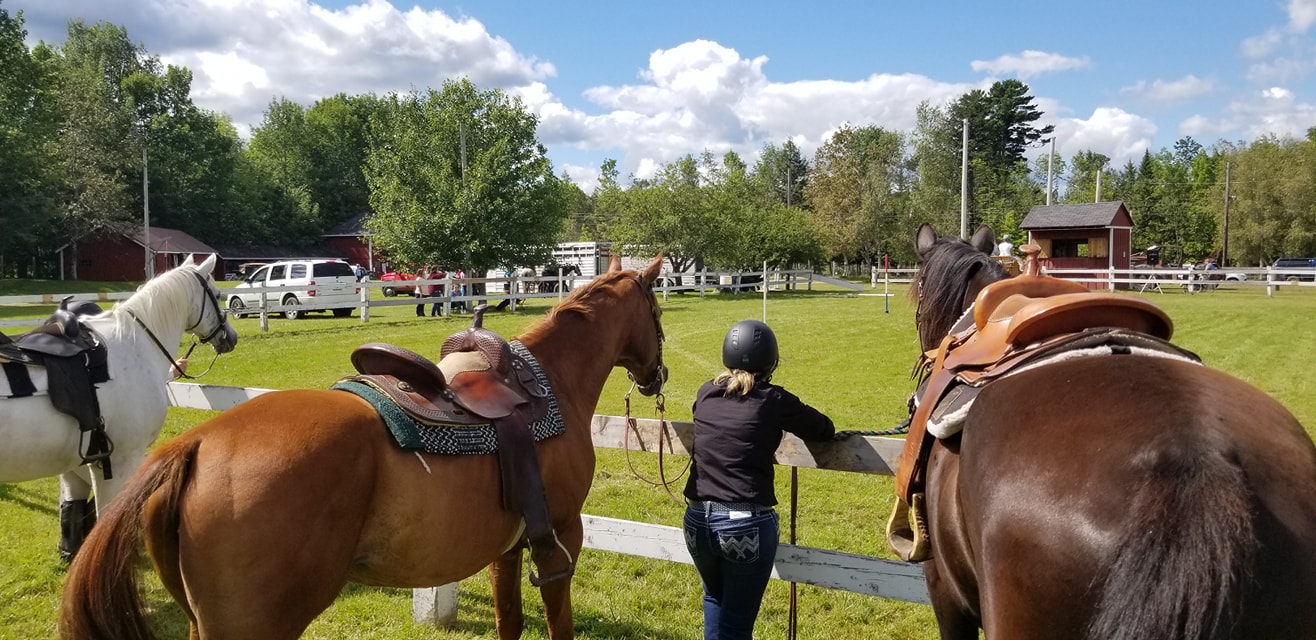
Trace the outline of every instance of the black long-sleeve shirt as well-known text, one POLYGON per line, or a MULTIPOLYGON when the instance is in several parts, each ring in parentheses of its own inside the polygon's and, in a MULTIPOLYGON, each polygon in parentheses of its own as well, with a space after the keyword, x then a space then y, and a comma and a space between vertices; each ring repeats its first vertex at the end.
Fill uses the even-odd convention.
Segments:
POLYGON ((780 444, 783 432, 788 431, 805 440, 828 440, 835 434, 832 420, 781 387, 760 381, 745 395, 725 396, 725 388, 710 381, 701 386, 693 407, 694 430, 693 462, 683 495, 690 500, 724 502, 748 502, 766 506, 775 506, 773 455, 780 444))

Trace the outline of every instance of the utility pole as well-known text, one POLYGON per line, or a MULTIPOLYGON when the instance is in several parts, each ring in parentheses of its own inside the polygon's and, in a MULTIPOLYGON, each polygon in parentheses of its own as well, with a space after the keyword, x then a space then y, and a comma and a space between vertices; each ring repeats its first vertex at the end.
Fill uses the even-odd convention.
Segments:
POLYGON ((466 185, 466 129, 464 121, 459 124, 460 150, 460 162, 461 174, 463 189, 466 185))
POLYGON ((144 143, 142 148, 143 166, 143 180, 142 184, 143 194, 143 206, 144 224, 143 233, 145 257, 145 264, 144 271, 146 280, 150 280, 154 276, 153 253, 151 248, 150 233, 149 194, 147 157, 147 149, 144 143))
POLYGON ((1048 170, 1047 177, 1046 200, 1046 205, 1049 206, 1052 204, 1053 174, 1053 162, 1055 150, 1055 138, 1053 135, 1050 140, 1050 145, 1048 157, 1048 170))
POLYGON ((1094 202, 1099 203, 1101 200, 1101 186, 1102 174, 1105 166, 1098 168, 1096 179, 1096 184, 1095 197, 1094 202))
POLYGON ((1223 240, 1221 260, 1221 268, 1225 267, 1229 265, 1228 243, 1229 231, 1229 212, 1231 196, 1230 193, 1230 183, 1231 163, 1227 160, 1226 165, 1225 188, 1223 215, 1223 240))
POLYGON ((961 202, 961 214, 960 237, 964 240, 968 240, 968 163, 969 124, 966 117, 963 121, 962 149, 961 202))

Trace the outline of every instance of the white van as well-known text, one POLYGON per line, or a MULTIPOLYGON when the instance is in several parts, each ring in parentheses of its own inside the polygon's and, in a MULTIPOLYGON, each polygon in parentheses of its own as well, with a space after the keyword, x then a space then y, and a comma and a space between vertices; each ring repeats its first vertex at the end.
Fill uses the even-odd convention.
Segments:
POLYGON ((359 304, 360 292, 353 269, 347 262, 335 259, 302 259, 277 262, 259 267, 231 290, 227 303, 230 314, 235 318, 260 309, 263 294, 267 305, 280 305, 286 308, 282 315, 289 319, 297 319, 305 312, 330 310, 336 318, 350 316, 352 309, 359 304), (276 288, 276 290, 262 293, 251 288, 276 288))

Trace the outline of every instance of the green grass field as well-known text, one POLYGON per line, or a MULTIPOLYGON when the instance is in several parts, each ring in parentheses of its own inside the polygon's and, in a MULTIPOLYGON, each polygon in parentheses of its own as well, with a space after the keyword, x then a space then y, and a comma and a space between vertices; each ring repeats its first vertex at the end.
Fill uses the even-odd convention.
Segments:
MULTIPOLYGON (((781 341, 782 363, 775 380, 831 415, 840 429, 888 429, 905 416, 910 370, 918 351, 912 308, 899 289, 885 313, 883 299, 823 291, 771 295, 766 313, 781 341)), ((1192 296, 1176 292, 1147 296, 1166 310, 1176 323, 1176 342, 1200 354, 1206 363, 1249 381, 1290 407, 1311 433, 1316 426, 1316 391, 1307 372, 1316 355, 1316 342, 1308 336, 1316 310, 1316 290, 1288 290, 1268 299, 1262 289, 1246 288, 1192 296)), ((323 388, 351 370, 347 357, 354 347, 369 341, 393 342, 434 358, 444 337, 467 326, 468 317, 416 318, 412 305, 373 308, 369 324, 319 314, 294 322, 273 318, 266 334, 251 317, 234 322, 242 338, 235 353, 221 357, 202 383, 279 388, 323 388)), ((699 581, 692 566, 587 550, 582 555, 573 586, 577 635, 585 639, 685 639, 699 636, 701 622, 699 581)), ((54 638, 54 620, 63 573, 57 559, 56 481, 49 479, 0 486, 0 639, 54 638)), ((890 558, 880 534, 892 499, 890 478, 816 470, 800 470, 798 544, 890 558)), ((454 630, 428 629, 411 623, 411 591, 348 585, 335 605, 312 624, 307 638, 399 638, 460 639, 495 637, 487 579, 481 573, 461 583, 460 625, 454 630)), ((672 296, 664 303, 665 357, 673 377, 666 394, 669 419, 688 420, 695 389, 719 370, 722 334, 733 321, 764 315, 761 296, 672 296)), ((800 638, 936 638, 935 622, 929 608, 803 585, 798 586, 800 638)), ((601 450, 587 513, 679 527, 682 508, 659 489, 635 478, 620 451, 601 450)), ((788 587, 775 581, 767 593, 755 637, 784 638, 787 625, 788 587)), ((544 316, 553 299, 532 301, 516 313, 490 313, 485 326, 511 337, 544 316)), ((185 636, 183 616, 158 585, 148 581, 150 613, 166 637, 185 636)), ((621 415, 627 382, 619 369, 605 388, 597 413, 621 415)), ((206 419, 210 412, 172 408, 161 439, 175 435, 206 419)), ((537 592, 526 584, 527 638, 546 638, 537 592)), ((656 478, 655 456, 631 454, 643 475, 656 478)), ((778 468, 778 496, 784 505, 789 496, 787 468, 778 468)), ((636 413, 653 418, 651 405, 641 399, 636 413)), ((22 313, 0 306, 0 317, 24 317, 22 313)), ((210 360, 193 355, 193 373, 210 360)), ((668 460, 669 476, 684 461, 668 460)))

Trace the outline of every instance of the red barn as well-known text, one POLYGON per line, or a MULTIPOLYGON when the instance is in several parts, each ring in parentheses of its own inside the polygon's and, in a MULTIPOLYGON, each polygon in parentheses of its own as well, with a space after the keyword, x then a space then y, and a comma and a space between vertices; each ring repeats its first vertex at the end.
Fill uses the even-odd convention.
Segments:
MULTIPOLYGON (((134 281, 141 282, 146 280, 146 243, 140 230, 130 235, 110 233, 85 238, 63 246, 57 250, 60 261, 60 278, 100 281, 134 281)), ((200 257, 216 253, 215 249, 181 231, 152 226, 149 233, 154 274, 158 274, 177 266, 191 253, 200 257)), ((222 280, 224 275, 218 261, 215 277, 222 280)))
POLYGON ((363 222, 371 214, 367 212, 358 214, 336 225, 322 236, 322 244, 331 249, 335 254, 343 256, 350 264, 363 266, 368 272, 374 272, 376 263, 372 245, 372 234, 364 228, 363 222))

